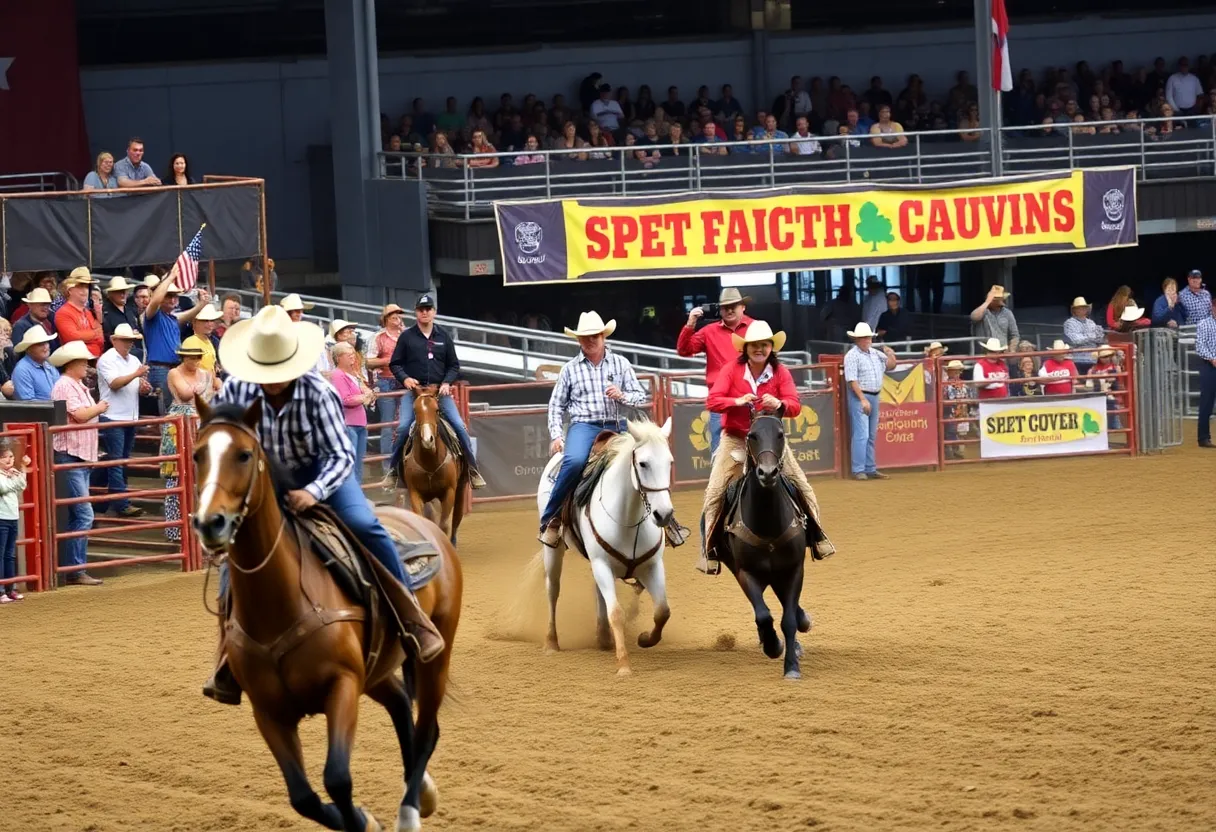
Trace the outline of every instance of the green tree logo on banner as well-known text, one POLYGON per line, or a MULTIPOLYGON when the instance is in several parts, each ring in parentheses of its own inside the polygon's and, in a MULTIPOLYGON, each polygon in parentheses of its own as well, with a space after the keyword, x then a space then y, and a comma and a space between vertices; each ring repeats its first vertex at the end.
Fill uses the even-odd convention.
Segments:
POLYGON ((1090 412, 1083 413, 1082 426, 1082 432, 1083 436, 1096 435, 1100 434, 1101 430, 1099 423, 1090 412))
POLYGON ((894 243, 891 221, 880 213, 875 203, 871 202, 866 202, 859 211, 860 222, 856 226, 856 232, 862 241, 872 245, 871 252, 877 252, 879 243, 894 243))

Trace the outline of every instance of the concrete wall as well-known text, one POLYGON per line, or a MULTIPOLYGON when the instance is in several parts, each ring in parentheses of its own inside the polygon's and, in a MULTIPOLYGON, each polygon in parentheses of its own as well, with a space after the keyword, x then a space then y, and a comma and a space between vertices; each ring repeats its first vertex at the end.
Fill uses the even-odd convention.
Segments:
MULTIPOLYGON (((194 174, 260 175, 268 181, 270 252, 280 260, 312 255, 306 147, 329 142, 328 86, 325 60, 303 60, 87 69, 81 74, 90 140, 94 154, 102 148, 121 154, 128 136, 139 135, 147 144, 147 159, 160 174, 170 152, 187 153, 194 174)), ((701 83, 716 88, 729 81, 748 109, 759 108, 747 99, 753 86, 750 37, 714 41, 529 47, 514 51, 382 58, 380 86, 382 109, 395 119, 416 95, 425 98, 432 112, 442 108, 443 97, 455 94, 464 108, 473 96, 482 96, 493 109, 501 92, 575 95, 579 80, 594 68, 615 86, 650 84, 660 99, 669 84, 678 84, 686 101, 701 83)), ((793 75, 839 75, 856 88, 864 88, 871 74, 881 74, 895 92, 908 72, 920 73, 932 94, 947 90, 957 69, 974 67, 971 29, 963 27, 852 34, 804 34, 777 36, 771 42, 764 87, 776 95, 793 75)), ((1162 53, 1171 63, 1178 54, 1206 52, 1216 25, 1216 14, 1133 19, 1087 19, 1013 26, 1011 45, 1015 68, 1069 65, 1083 58, 1096 67, 1120 57, 1132 68, 1162 53)))

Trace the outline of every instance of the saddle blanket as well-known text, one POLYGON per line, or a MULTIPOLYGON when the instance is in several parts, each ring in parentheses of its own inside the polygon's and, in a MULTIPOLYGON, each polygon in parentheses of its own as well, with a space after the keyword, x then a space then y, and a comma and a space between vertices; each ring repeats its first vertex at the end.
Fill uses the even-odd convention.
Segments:
MULTIPOLYGON (((305 517, 297 514, 296 518, 312 537, 323 562, 346 591, 366 603, 373 578, 366 573, 366 565, 358 558, 344 528, 340 528, 330 517, 310 511, 305 517)), ((409 590, 416 591, 427 585, 438 573, 442 566, 442 553, 430 541, 413 541, 405 539, 397 530, 386 526, 386 530, 393 541, 407 577, 409 590)))

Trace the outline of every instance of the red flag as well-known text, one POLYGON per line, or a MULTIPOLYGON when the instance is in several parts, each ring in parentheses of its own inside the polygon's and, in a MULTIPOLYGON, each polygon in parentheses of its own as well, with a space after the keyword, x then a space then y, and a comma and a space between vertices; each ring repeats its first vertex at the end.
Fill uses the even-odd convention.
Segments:
POLYGON ((1013 84, 1008 45, 1008 36, 1009 24, 1004 0, 992 0, 993 65, 992 70, 992 81, 993 89, 1005 92, 1013 91, 1013 84))
POLYGON ((66 171, 80 178, 92 167, 87 138, 77 56, 75 0, 8 0, 0 3, 0 174, 66 171))

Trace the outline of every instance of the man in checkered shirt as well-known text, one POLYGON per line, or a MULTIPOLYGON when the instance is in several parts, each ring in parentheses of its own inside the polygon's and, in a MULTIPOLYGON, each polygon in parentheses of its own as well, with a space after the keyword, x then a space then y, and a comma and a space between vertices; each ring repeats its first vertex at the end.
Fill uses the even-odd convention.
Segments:
POLYGON ((1193 325, 1199 323, 1210 315, 1212 296, 1203 284, 1202 272, 1196 268, 1188 272, 1187 287, 1178 293, 1178 298, 1185 311, 1186 318, 1185 323, 1193 325))
MULTIPOLYGON (((545 509, 541 516, 539 540, 552 548, 560 542, 559 513, 564 502, 578 483, 589 458, 594 441, 601 431, 621 432, 626 429, 625 407, 641 407, 647 396, 627 359, 607 349, 606 340, 615 330, 615 320, 604 323, 598 313, 591 311, 580 315, 577 329, 564 328, 567 335, 578 339, 582 353, 563 366, 551 395, 548 410, 548 426, 551 438, 551 454, 563 453, 562 461, 545 509), (572 421, 563 440, 563 419, 568 415, 572 421)), ((669 542, 675 547, 684 543, 689 532, 673 518, 667 530, 669 542)))
POLYGON ((1199 367, 1200 391, 1198 426, 1198 445, 1206 449, 1216 447, 1212 442, 1210 428, 1210 421, 1216 399, 1216 301, 1209 300, 1208 316, 1197 323, 1196 340, 1196 352, 1202 362, 1199 367))

